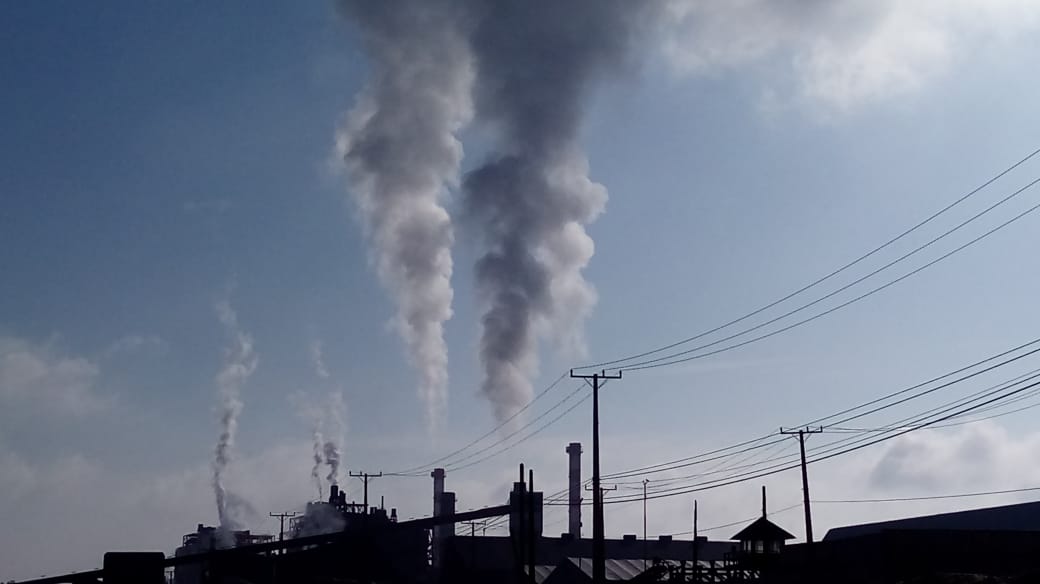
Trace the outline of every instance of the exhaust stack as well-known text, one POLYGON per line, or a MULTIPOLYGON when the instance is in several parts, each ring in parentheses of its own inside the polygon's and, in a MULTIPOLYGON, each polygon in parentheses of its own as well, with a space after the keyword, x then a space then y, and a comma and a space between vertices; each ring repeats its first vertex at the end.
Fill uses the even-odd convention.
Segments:
POLYGON ((569 456, 569 497, 568 501, 569 517, 569 526, 568 532, 572 539, 581 539, 581 505, 582 499, 581 492, 581 458, 582 450, 580 442, 571 442, 565 450, 569 456))

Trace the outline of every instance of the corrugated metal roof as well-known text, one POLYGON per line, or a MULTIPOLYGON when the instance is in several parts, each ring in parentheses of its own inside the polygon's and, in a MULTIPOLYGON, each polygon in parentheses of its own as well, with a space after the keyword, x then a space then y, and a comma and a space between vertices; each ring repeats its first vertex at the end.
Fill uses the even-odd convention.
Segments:
MULTIPOLYGON (((607 559, 605 562, 605 574, 607 580, 618 581, 628 580, 643 573, 644 569, 644 561, 641 559, 607 559)), ((567 558, 571 562, 590 578, 592 577, 592 558, 567 558)), ((678 566, 680 562, 672 561, 660 561, 659 564, 678 566)), ((645 564, 647 568, 653 566, 654 562, 647 560, 645 564)))

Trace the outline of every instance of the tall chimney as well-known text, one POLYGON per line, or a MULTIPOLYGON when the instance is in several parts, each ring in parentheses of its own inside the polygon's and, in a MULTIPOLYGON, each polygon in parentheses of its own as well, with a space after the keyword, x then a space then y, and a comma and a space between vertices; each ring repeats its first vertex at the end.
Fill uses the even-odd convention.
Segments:
POLYGON ((430 473, 433 480, 433 515, 438 517, 441 513, 441 505, 442 495, 444 491, 445 471, 443 468, 436 468, 430 473))
POLYGON ((565 450, 569 456, 569 527, 568 532, 573 539, 580 539, 581 535, 581 458, 582 450, 580 442, 571 442, 565 450))
POLYGON ((766 490, 766 486, 763 485, 761 489, 762 493, 762 516, 764 519, 767 515, 767 507, 766 490))
MULTIPOLYGON (((446 511, 443 506, 444 496, 445 469, 441 468, 436 468, 430 473, 433 480, 433 516, 436 517, 440 516, 446 511)), ((440 549, 443 538, 449 535, 443 526, 438 525, 433 528, 432 533, 431 549, 432 561, 434 567, 440 567, 440 549)))

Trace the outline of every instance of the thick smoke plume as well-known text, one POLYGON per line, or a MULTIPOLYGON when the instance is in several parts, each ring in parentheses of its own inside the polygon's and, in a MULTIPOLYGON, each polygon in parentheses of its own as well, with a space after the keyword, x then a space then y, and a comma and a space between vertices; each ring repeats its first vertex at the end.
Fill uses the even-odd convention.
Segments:
POLYGON ((329 467, 329 472, 326 478, 330 485, 338 484, 339 478, 340 456, 339 448, 335 442, 331 441, 325 441, 323 448, 324 458, 329 467))
POLYGON ((456 175, 461 149, 454 135, 470 117, 470 98, 475 95, 476 117, 494 133, 488 161, 468 175, 463 183, 465 216, 475 225, 485 249, 476 266, 477 288, 485 305, 480 352, 484 373, 482 388, 500 419, 508 417, 531 398, 530 378, 537 372, 537 340, 550 334, 571 348, 582 348, 581 326, 597 299, 594 291, 582 274, 595 248, 584 228, 605 208, 606 189, 588 178, 588 163, 579 146, 580 124, 592 87, 601 77, 624 65, 633 39, 659 3, 624 0, 505 0, 497 3, 474 0, 403 0, 395 2, 343 1, 343 5, 359 27, 374 73, 339 140, 361 209, 373 234, 380 277, 397 295, 401 331, 423 376, 423 391, 434 413, 443 400, 445 353, 441 325, 451 314, 451 223, 437 200, 443 185, 456 175))
POLYGON ((339 2, 344 12, 357 24, 372 67, 371 77, 337 136, 338 152, 343 156, 352 190, 371 240, 377 272, 384 286, 392 292, 397 303, 396 328, 408 348, 409 357, 420 376, 419 393, 427 404, 428 422, 435 427, 447 400, 447 348, 443 336, 444 323, 452 316, 451 249, 454 237, 452 223, 441 201, 445 186, 456 182, 463 148, 454 135, 470 118, 471 65, 466 44, 454 23, 462 7, 456 2, 437 0, 410 0, 392 1, 348 0, 339 2))
POLYGON ((331 437, 327 437, 323 447, 324 462, 330 467, 326 479, 330 485, 339 483, 339 473, 342 456, 341 448, 344 443, 346 430, 345 413, 346 408, 341 391, 334 391, 329 394, 327 402, 323 410, 323 415, 331 437))
POLYGON ((319 500, 324 499, 324 486, 326 482, 331 486, 339 483, 342 460, 342 447, 346 430, 345 419, 345 405, 341 391, 334 391, 329 393, 326 401, 314 401, 303 394, 296 394, 297 405, 300 415, 310 422, 312 431, 311 477, 317 487, 319 500), (328 465, 328 472, 322 477, 322 469, 324 465, 328 465))
POLYGON ((228 491, 225 484, 225 474, 232 458, 238 418, 243 406, 240 396, 242 388, 257 367, 258 359, 254 351, 252 337, 240 329, 235 312, 227 301, 221 301, 216 306, 217 316, 230 338, 230 343, 225 350, 224 363, 216 378, 216 383, 220 400, 218 415, 220 430, 214 453, 212 484, 214 489, 220 527, 222 532, 229 534, 232 530, 240 529, 242 516, 250 510, 247 501, 228 491))
POLYGON ((320 472, 323 463, 324 443, 324 439, 322 434, 319 420, 315 422, 313 429, 313 451, 312 455, 313 463, 311 474, 317 488, 319 501, 324 498, 323 485, 320 472))
POLYGON ((476 267, 477 288, 487 307, 482 319, 481 359, 484 370, 482 389, 500 420, 506 418, 531 399, 530 377, 537 372, 537 338, 548 333, 575 347, 582 348, 581 325, 597 300, 594 290, 581 274, 594 253, 594 245, 584 228, 602 212, 607 199, 606 188, 588 178, 588 163, 579 146, 580 121, 594 82, 625 64, 633 35, 645 18, 649 3, 620 0, 518 1, 472 4, 483 9, 472 32, 471 44, 477 68, 476 116, 496 131, 496 139, 488 160, 464 179, 464 202, 467 214, 482 236, 485 250, 476 267))

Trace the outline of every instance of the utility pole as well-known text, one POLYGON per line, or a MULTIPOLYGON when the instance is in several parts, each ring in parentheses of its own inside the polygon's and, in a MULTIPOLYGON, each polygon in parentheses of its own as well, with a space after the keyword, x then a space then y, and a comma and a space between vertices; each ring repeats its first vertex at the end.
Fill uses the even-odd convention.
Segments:
POLYGON ((486 533, 486 528, 487 522, 485 519, 480 521, 467 521, 461 522, 465 525, 469 525, 471 528, 471 537, 475 537, 475 531, 478 524, 486 533))
POLYGON ((362 478, 364 487, 364 513, 366 516, 369 512, 368 501, 368 483, 371 478, 375 478, 382 477, 384 473, 380 472, 376 474, 371 474, 366 472, 356 473, 347 472, 350 477, 362 478))
POLYGON ((607 375, 605 370, 591 375, 576 375, 572 369, 569 377, 587 380, 592 379, 593 399, 593 532, 593 584, 605 584, 605 537, 603 499, 600 482, 599 413, 599 404, 598 395, 601 380, 616 379, 621 379, 622 375, 620 369, 616 375, 607 375))
POLYGON ((283 513, 269 513, 269 516, 278 518, 280 523, 279 538, 280 542, 284 541, 284 522, 286 518, 291 518, 296 516, 298 512, 285 512, 283 513))
POLYGON ((643 488, 643 570, 646 571, 647 553, 647 485, 650 481, 645 477, 642 482, 643 488))
POLYGON ((823 427, 811 428, 808 427, 796 430, 785 430, 781 426, 780 431, 780 435, 797 435, 800 447, 801 463, 801 469, 803 488, 803 502, 805 518, 806 534, 806 542, 811 545, 813 542, 813 537, 807 467, 805 448, 805 437, 812 434, 823 433, 823 427))
POLYGON ((693 517, 693 560, 691 568, 691 571, 693 575, 693 582, 700 582, 699 575, 698 523, 698 503, 696 499, 694 500, 693 517))
POLYGON ((480 521, 465 521, 461 523, 471 526, 471 539, 469 543, 470 553, 470 561, 471 567, 475 562, 475 558, 474 543, 476 526, 479 525, 486 531, 487 520, 482 520, 480 521))
POLYGON ((528 489, 530 505, 527 506, 528 516, 527 522, 528 528, 527 532, 528 538, 528 576, 531 584, 536 584, 536 575, 535 571, 537 538, 535 527, 534 481, 533 474, 533 469, 528 469, 529 474, 528 489))

